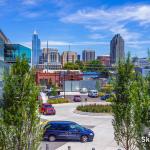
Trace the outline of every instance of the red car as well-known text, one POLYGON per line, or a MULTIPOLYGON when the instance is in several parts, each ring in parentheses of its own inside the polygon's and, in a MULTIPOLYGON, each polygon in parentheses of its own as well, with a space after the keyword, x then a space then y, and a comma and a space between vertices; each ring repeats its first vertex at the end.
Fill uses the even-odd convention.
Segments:
POLYGON ((43 103, 40 108, 40 113, 44 114, 45 115, 55 115, 56 113, 56 112, 54 108, 51 104, 47 103, 43 103))
POLYGON ((74 102, 81 102, 82 100, 80 95, 75 95, 73 99, 74 102))

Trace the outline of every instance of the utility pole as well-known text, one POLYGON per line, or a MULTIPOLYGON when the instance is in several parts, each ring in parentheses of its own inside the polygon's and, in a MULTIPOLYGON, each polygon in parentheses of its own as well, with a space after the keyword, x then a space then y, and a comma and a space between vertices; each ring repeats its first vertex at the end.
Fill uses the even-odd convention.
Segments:
POLYGON ((47 58, 46 56, 47 60, 47 73, 48 71, 48 39, 47 42, 47 58))

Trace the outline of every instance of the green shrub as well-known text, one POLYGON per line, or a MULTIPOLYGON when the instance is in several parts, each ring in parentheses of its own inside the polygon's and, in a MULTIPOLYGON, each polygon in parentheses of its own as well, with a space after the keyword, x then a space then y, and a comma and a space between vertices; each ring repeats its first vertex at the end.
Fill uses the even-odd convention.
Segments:
POLYGON ((107 99, 106 102, 113 102, 113 98, 111 97, 107 99))
POLYGON ((57 98, 59 99, 50 99, 49 98, 48 103, 53 104, 57 104, 66 103, 70 102, 66 99, 62 98, 57 98))
POLYGON ((78 110, 84 112, 101 113, 111 113, 112 112, 112 108, 111 105, 101 105, 95 104, 91 104, 89 105, 81 105, 76 108, 78 110))
POLYGON ((106 94, 103 92, 99 92, 99 97, 104 96, 106 94))
POLYGON ((113 89, 112 85, 108 84, 106 86, 101 89, 101 92, 107 93, 111 93, 113 90, 113 89))

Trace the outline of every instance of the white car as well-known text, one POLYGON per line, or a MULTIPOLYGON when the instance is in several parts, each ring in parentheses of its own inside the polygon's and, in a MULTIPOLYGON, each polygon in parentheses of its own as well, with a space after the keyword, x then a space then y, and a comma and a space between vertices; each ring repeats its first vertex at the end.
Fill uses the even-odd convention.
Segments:
POLYGON ((88 92, 88 96, 91 97, 98 97, 98 91, 96 90, 91 90, 88 92))
POLYGON ((80 93, 87 93, 88 92, 87 88, 81 88, 80 91, 80 93))

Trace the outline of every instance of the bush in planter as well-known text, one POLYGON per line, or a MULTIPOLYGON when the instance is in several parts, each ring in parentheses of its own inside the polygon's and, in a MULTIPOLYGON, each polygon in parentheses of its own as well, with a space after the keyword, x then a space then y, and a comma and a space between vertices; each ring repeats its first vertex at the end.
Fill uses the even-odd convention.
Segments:
POLYGON ((111 97, 107 99, 106 102, 113 102, 113 98, 111 97))
POLYGON ((95 104, 91 104, 89 105, 82 105, 77 107, 76 109, 80 111, 85 112, 100 113, 111 113, 112 112, 112 108, 111 105, 101 105, 95 104))
POLYGON ((57 98, 59 99, 50 99, 49 98, 48 103, 53 104, 57 104, 66 103, 70 102, 66 99, 62 98, 57 98))
POLYGON ((99 92, 99 95, 100 97, 105 95, 105 93, 103 92, 99 92))

